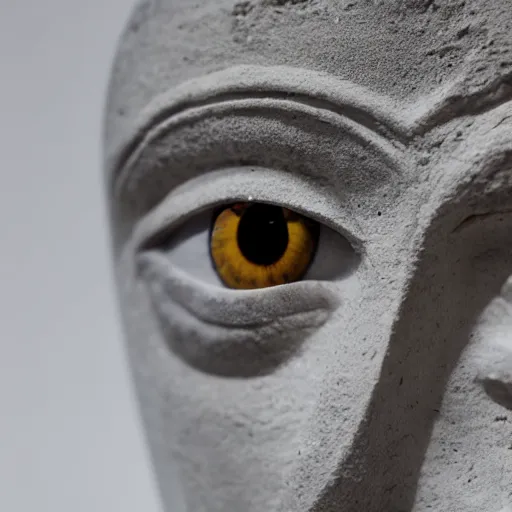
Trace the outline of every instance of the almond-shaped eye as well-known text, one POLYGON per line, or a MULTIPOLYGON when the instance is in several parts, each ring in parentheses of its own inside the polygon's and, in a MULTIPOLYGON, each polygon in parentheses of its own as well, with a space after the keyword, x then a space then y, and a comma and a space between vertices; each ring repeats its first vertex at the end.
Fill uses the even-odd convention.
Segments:
POLYGON ((155 236, 151 245, 165 254, 173 265, 190 276, 206 284, 237 289, 250 289, 265 288, 305 280, 333 281, 350 277, 360 261, 360 257, 346 238, 324 224, 281 206, 252 202, 232 204, 226 203, 217 209, 200 211, 174 229, 155 236))
POLYGON ((236 289, 253 289, 264 288, 298 281, 305 275, 316 253, 320 227, 318 223, 286 208, 274 205, 258 203, 238 203, 221 209, 215 212, 209 241, 211 258, 216 272, 226 286, 236 289))

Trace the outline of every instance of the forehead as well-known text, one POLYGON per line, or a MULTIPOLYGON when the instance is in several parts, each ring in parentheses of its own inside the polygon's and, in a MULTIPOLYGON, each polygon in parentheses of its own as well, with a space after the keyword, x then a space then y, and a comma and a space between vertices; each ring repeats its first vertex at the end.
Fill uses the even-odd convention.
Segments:
POLYGON ((144 0, 134 11, 121 40, 113 70, 106 120, 106 137, 107 151, 119 144, 119 137, 133 129, 139 112, 157 96, 188 80, 237 65, 266 65, 304 68, 347 80, 399 101, 408 101, 432 92, 462 75, 470 88, 482 88, 512 69, 511 43, 508 30, 512 17, 508 1, 398 0, 305 0, 144 0))

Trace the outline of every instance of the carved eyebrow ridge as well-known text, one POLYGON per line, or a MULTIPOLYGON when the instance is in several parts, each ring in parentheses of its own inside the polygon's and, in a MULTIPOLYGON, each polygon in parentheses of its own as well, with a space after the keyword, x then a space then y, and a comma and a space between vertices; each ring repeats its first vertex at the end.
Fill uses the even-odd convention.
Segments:
POLYGON ((113 164, 108 166, 112 169, 112 186, 129 161, 151 132, 164 123, 168 123, 178 116, 192 110, 247 100, 268 100, 292 102, 300 106, 307 107, 337 115, 365 128, 380 136, 390 143, 401 148, 409 143, 411 132, 391 114, 393 109, 388 98, 381 98, 365 89, 352 83, 321 73, 289 67, 277 67, 240 66, 205 76, 185 83, 157 98, 143 111, 134 134, 122 144, 113 159, 113 164))

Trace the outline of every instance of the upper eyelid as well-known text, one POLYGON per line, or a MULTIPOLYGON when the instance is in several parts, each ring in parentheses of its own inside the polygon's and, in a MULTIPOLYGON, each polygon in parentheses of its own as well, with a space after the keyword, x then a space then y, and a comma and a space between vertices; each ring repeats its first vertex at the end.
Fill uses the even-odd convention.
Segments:
MULTIPOLYGON (((234 134, 227 124, 226 131, 218 127, 214 137, 204 140, 196 138, 195 147, 189 147, 190 142, 174 133, 153 146, 147 145, 137 164, 124 175, 125 182, 118 182, 113 204, 119 216, 125 218, 123 230, 117 243, 122 244, 126 237, 131 235, 134 225, 145 215, 160 204, 168 193, 194 179, 208 179, 215 170, 241 166, 241 162, 262 167, 283 169, 291 174, 316 183, 319 187, 328 185, 332 189, 338 189, 338 200, 346 200, 350 194, 354 197, 359 193, 368 197, 379 193, 383 186, 401 179, 409 172, 411 161, 404 152, 392 147, 378 149, 348 136, 346 130, 338 131, 330 128, 325 137, 315 141, 316 133, 303 130, 302 121, 296 122, 294 130, 283 130, 279 124, 270 123, 268 133, 261 139, 257 138, 267 123, 259 118, 254 124, 244 119, 247 128, 242 139, 238 141, 238 132, 234 134), (364 182, 364 189, 359 185, 364 182), (387 155, 388 161, 382 159, 387 155), (294 148, 292 152, 287 148, 294 148)), ((326 125, 317 122, 317 128, 322 134, 326 125)), ((215 123, 224 121, 216 118, 215 123)))
POLYGON ((327 226, 344 236, 358 253, 364 253, 362 234, 354 218, 342 209, 339 202, 329 198, 320 191, 315 190, 309 185, 301 182, 300 178, 280 173, 278 178, 276 171, 252 167, 247 169, 242 167, 236 170, 230 169, 225 172, 219 171, 211 174, 208 183, 209 193, 205 193, 203 180, 187 182, 185 190, 176 189, 170 192, 162 202, 137 223, 133 237, 135 251, 156 245, 189 219, 205 210, 214 208, 221 205, 239 201, 265 202, 289 208, 327 226), (291 196, 288 191, 292 188, 308 194, 308 207, 295 196, 291 196), (273 175, 275 182, 269 183, 273 175), (238 172, 237 180, 232 178, 238 172), (243 192, 245 185, 248 189, 243 192), (245 184, 242 178, 246 178, 245 184))
POLYGON ((241 98, 238 99, 194 108, 175 115, 168 118, 146 132, 139 145, 133 148, 122 167, 118 171, 113 186, 114 190, 120 191, 130 174, 130 168, 136 167, 139 161, 143 159, 144 152, 150 149, 153 144, 162 138, 169 136, 174 130, 178 130, 183 126, 195 123, 210 117, 234 114, 238 110, 247 111, 251 110, 273 112, 285 111, 302 115, 318 123, 328 124, 339 131, 358 140, 361 146, 370 145, 380 153, 383 161, 387 162, 388 166, 396 169, 400 167, 399 163, 403 155, 402 148, 399 148, 391 142, 360 124, 331 111, 321 110, 316 107, 285 99, 259 98, 241 98))
POLYGON ((149 131, 129 156, 123 166, 117 173, 117 178, 112 186, 114 196, 123 197, 124 191, 130 189, 130 181, 133 176, 137 176, 142 163, 144 173, 151 173, 151 165, 146 164, 154 159, 151 155, 153 146, 158 145, 158 159, 165 158, 172 160, 172 151, 169 146, 160 143, 181 128, 214 117, 228 117, 240 111, 247 115, 247 112, 259 112, 264 111, 276 116, 283 112, 300 114, 316 123, 331 126, 335 133, 355 140, 363 154, 371 149, 377 152, 386 168, 393 169, 395 174, 400 175, 404 159, 404 151, 385 138, 352 120, 330 111, 323 111, 311 106, 288 100, 260 99, 243 98, 223 103, 218 103, 189 110, 166 119, 149 131))
MULTIPOLYGON (((190 147, 188 139, 181 140, 188 131, 173 131, 172 127, 185 123, 229 119, 233 111, 250 103, 265 110, 272 120, 290 123, 303 139, 293 139, 295 131, 277 133, 272 140, 259 141, 261 158, 255 152, 248 163, 270 168, 289 168, 292 173, 337 187, 342 183, 347 191, 361 183, 360 173, 367 175, 365 191, 357 190, 368 195, 387 183, 407 173, 411 163, 406 151, 407 130, 391 114, 392 109, 378 104, 383 99, 367 92, 359 94, 361 88, 347 83, 342 88, 338 79, 322 76, 320 80, 318 73, 293 70, 295 83, 287 76, 282 83, 267 83, 266 88, 278 93, 279 99, 265 97, 263 86, 259 89, 249 82, 245 84, 236 100, 218 101, 215 91, 203 89, 203 98, 208 100, 201 106, 193 102, 193 94, 182 89, 181 105, 184 109, 168 110, 165 99, 154 107, 156 124, 143 124, 138 134, 138 145, 126 145, 125 161, 119 159, 120 166, 113 184, 114 207, 125 220, 118 244, 131 235, 134 226, 160 204, 168 193, 198 176, 204 175, 209 179, 213 169, 239 166, 251 149, 245 145, 256 137, 266 116, 254 116, 259 124, 252 125, 252 113, 246 122, 251 136, 238 144, 236 151, 222 151, 235 135, 220 128, 212 139, 198 140, 198 147, 190 147), (315 101, 331 102, 337 108, 330 109, 326 106, 295 101, 282 91, 306 92, 315 101), (290 145, 312 144, 317 131, 326 137, 311 146, 311 151, 306 159, 298 148, 293 155, 286 153, 290 145), (315 131, 310 133, 303 117, 295 122, 289 112, 300 112, 316 122, 315 131), (308 84, 303 73, 314 75, 315 79, 308 84), (322 80, 330 81, 331 90, 323 91, 325 84, 322 80), (215 116, 215 108, 227 115, 215 116), (369 111, 373 118, 368 122, 369 111), (260 91, 251 99, 255 91, 260 91)), ((359 237, 354 226, 345 230, 341 224, 335 224, 335 228, 357 247, 359 237)), ((233 72, 230 83, 224 84, 223 93, 238 88, 238 73, 233 72)), ((333 210, 333 215, 324 217, 327 225, 338 216, 333 210)), ((269 75, 269 68, 258 69, 258 73, 269 75)), ((175 99, 176 106, 181 98, 175 99)))

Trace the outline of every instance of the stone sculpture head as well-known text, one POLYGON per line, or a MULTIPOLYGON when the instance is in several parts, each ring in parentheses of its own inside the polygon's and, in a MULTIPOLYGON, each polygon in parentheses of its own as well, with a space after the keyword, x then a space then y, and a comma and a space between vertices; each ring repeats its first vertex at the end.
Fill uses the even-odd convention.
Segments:
POLYGON ((477 380, 485 340, 477 320, 512 271, 512 11, 509 0, 248 0, 146 0, 137 7, 122 38, 113 72, 106 119, 105 156, 117 277, 130 361, 165 510, 169 512, 357 512, 409 511, 496 512, 508 504, 512 480, 511 419, 505 421, 507 400, 492 400, 477 380), (226 287, 217 275, 208 245, 213 213, 234 203, 278 205, 320 225, 315 256, 302 278, 276 277, 274 286, 237 289, 226 287))

